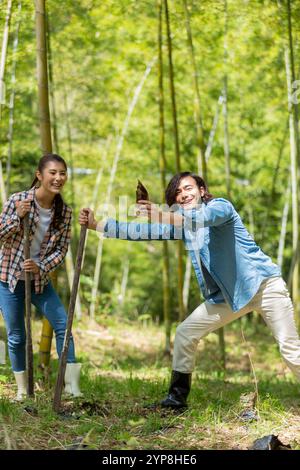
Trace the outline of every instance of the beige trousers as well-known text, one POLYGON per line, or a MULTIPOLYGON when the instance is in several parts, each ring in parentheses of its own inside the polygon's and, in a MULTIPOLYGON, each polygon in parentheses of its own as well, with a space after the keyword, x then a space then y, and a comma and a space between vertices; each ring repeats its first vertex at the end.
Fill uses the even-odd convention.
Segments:
POLYGON ((174 346, 173 363, 173 370, 185 373, 190 373, 194 370, 196 350, 199 340, 211 332, 254 310, 262 315, 266 323, 269 327, 278 344, 282 356, 288 366, 300 382, 300 342, 295 323, 294 318, 293 306, 286 285, 282 277, 271 277, 262 282, 257 293, 247 305, 239 311, 235 313, 230 308, 227 303, 216 304, 212 304, 205 302, 195 309, 177 328, 174 346))

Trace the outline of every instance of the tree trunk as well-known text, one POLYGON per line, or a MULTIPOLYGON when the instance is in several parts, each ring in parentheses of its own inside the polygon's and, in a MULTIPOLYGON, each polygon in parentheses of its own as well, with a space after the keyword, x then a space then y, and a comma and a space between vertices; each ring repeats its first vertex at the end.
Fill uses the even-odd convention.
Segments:
POLYGON ((218 101, 215 114, 214 117, 212 127, 209 136, 207 146, 205 152, 205 159, 207 163, 211 154, 215 135, 217 128, 219 117, 219 110, 220 108, 223 104, 223 97, 224 96, 220 95, 218 101))
MULTIPOLYGON (((75 193, 74 172, 73 155, 72 138, 72 134, 70 122, 70 115, 68 101, 68 96, 66 86, 66 81, 64 78, 64 70, 63 65, 64 64, 60 63, 60 71, 62 75, 63 81, 63 98, 65 114, 65 120, 67 135, 68 148, 68 152, 70 171, 71 196, 71 206, 75 216, 76 203, 75 205, 75 193)), ((78 231, 77 227, 78 227, 77 221, 74 216, 73 223, 73 228, 74 234, 72 246, 77 246, 78 242, 78 231)))
MULTIPOLYGON (((53 144, 55 152, 59 153, 59 147, 57 127, 57 120, 56 107, 54 87, 53 72, 53 64, 51 42, 51 27, 49 17, 50 16, 46 15, 46 21, 47 33, 46 37, 47 43, 48 60, 49 72, 49 91, 51 110, 51 120, 53 136, 53 144)), ((74 273, 74 263, 73 258, 72 251, 69 247, 66 257, 65 267, 70 290, 71 291, 73 283, 74 273)), ((75 314, 77 319, 81 319, 82 315, 81 309, 80 294, 78 289, 78 292, 75 307, 75 314)), ((77 227, 77 222, 73 211, 73 227, 77 227)), ((73 190, 71 185, 71 192, 73 195, 73 190)), ((71 166, 71 173, 73 168, 71 166)), ((71 177, 71 183, 72 181, 72 175, 71 177)))
POLYGON ((52 50, 51 45, 51 29, 50 20, 47 14, 45 18, 46 20, 46 24, 47 32, 46 36, 47 46, 48 59, 49 77, 49 90, 51 110, 51 115, 52 119, 51 119, 53 138, 53 143, 54 151, 59 154, 59 147, 57 127, 57 123, 56 106, 54 89, 53 70, 52 50))
MULTIPOLYGON (((177 120, 176 97, 175 91, 174 76, 172 54, 172 45, 170 24, 169 17, 168 1, 164 0, 165 12, 166 25, 167 33, 168 55, 169 69, 169 79, 172 109, 173 127, 175 147, 176 167, 176 172, 178 173, 181 171, 180 166, 180 156, 179 137, 177 120)), ((181 239, 177 243, 178 271, 178 290, 179 312, 179 320, 183 321, 187 313, 184 311, 183 298, 183 243, 181 239)))
MULTIPOLYGON (((41 148, 42 154, 51 153, 52 149, 51 128, 49 107, 48 86, 47 57, 46 33, 45 0, 36 0, 36 27, 37 49, 37 71, 38 93, 39 122, 40 128, 41 148)), ((42 334, 40 344, 40 364, 43 368, 49 365, 50 358, 51 344, 53 333, 52 327, 46 318, 43 321, 42 334)), ((54 279, 54 284, 56 284, 55 275, 50 279, 54 279)))
MULTIPOLYGON (((227 0, 224 0, 224 72, 223 85, 224 83, 223 92, 223 107, 224 129, 224 150, 225 162, 226 182, 226 186, 227 198, 230 199, 231 189, 230 178, 231 174, 230 165, 229 139, 228 124, 228 104, 227 100, 228 90, 227 62, 228 52, 227 38, 228 30, 228 19, 227 0)), ((223 327, 218 330, 219 340, 219 344, 222 364, 224 369, 226 368, 226 349, 224 328, 223 327)))
MULTIPOLYGON (((164 108, 164 97, 163 74, 163 66, 162 23, 162 17, 163 13, 162 8, 162 1, 160 0, 158 2, 158 84, 159 119, 160 161, 159 159, 160 166, 162 200, 164 200, 164 194, 166 186, 166 166, 165 143, 165 131, 164 108)), ((170 302, 170 284, 169 261, 169 253, 167 240, 163 240, 162 252, 163 256, 162 279, 163 277, 163 310, 165 333, 165 345, 164 352, 169 355, 171 351, 171 325, 170 302)))
POLYGON ((20 25, 21 21, 21 12, 22 4, 19 0, 18 9, 18 18, 15 33, 13 45, 13 58, 12 62, 11 85, 12 89, 11 92, 9 106, 9 118, 8 141, 8 156, 6 166, 6 191, 8 195, 10 192, 10 179, 11 173, 12 151, 13 140, 14 120, 14 114, 15 92, 16 74, 17 54, 19 34, 20 25))
POLYGON ((273 172, 272 185, 269 197, 266 206, 266 210, 263 225, 261 229, 261 240, 264 240, 265 235, 267 227, 268 227, 272 209, 274 205, 274 198, 277 185, 277 180, 279 172, 280 166, 281 161, 285 147, 286 139, 288 135, 289 127, 289 117, 287 121, 282 139, 279 147, 279 151, 277 161, 273 172))
POLYGON ((37 71, 38 91, 39 113, 39 118, 41 142, 41 150, 43 155, 52 151, 51 127, 50 120, 48 86, 47 57, 46 32, 45 5, 45 0, 36 0, 36 25, 37 47, 37 71))
POLYGON ((224 128, 224 148, 225 162, 226 180, 226 184, 227 196, 230 200, 230 194, 231 190, 230 179, 231 175, 230 166, 229 143, 228 120, 228 76, 227 72, 228 46, 227 42, 228 26, 228 19, 227 0, 224 0, 224 17, 225 21, 224 40, 224 76, 223 81, 224 85, 223 90, 223 106, 224 128))
POLYGON ((299 139, 299 130, 298 105, 296 101, 292 100, 292 87, 296 79, 295 74, 292 27, 291 8, 290 0, 287 0, 288 34, 288 49, 286 48, 285 56, 288 94, 289 121, 290 133, 291 163, 292 200, 293 241, 292 279, 292 293, 295 310, 295 316, 298 327, 300 323, 299 315, 300 313, 299 290, 299 258, 298 254, 299 230, 299 186, 300 162, 299 139))
POLYGON ((122 274, 122 278, 121 282, 120 291, 118 298, 118 302, 121 312, 123 308, 125 302, 127 285, 128 281, 129 269, 129 259, 125 258, 123 265, 122 274))
MULTIPOLYGON (((210 131, 208 142, 205 151, 205 159, 207 164, 209 158, 213 147, 213 143, 216 132, 217 127, 219 118, 219 109, 223 102, 223 98, 220 94, 217 105, 213 121, 212 127, 210 131)), ((192 265, 190 256, 186 256, 186 261, 184 281, 183 288, 183 300, 186 313, 188 309, 189 291, 190 287, 190 282, 192 271, 192 265)))
POLYGON ((207 182, 207 171, 205 155, 205 148, 203 128, 201 112, 201 105, 199 85, 198 78, 198 73, 195 56, 193 42, 191 26, 189 10, 187 3, 187 0, 183 0, 184 9, 185 13, 185 20, 187 36, 191 62, 193 71, 194 95, 195 105, 194 112, 196 131, 197 142, 198 152, 197 160, 198 168, 198 172, 207 182))
POLYGON ((285 194, 286 194, 284 206, 282 216, 281 227, 281 231, 280 235, 278 248, 277 263, 278 264, 280 268, 282 268, 283 260, 283 256, 285 243, 286 231, 287 226, 289 209, 290 205, 291 189, 291 181, 289 178, 288 186, 285 194))
MULTIPOLYGON (((93 196, 91 206, 90 204, 90 208, 94 211, 96 206, 99 189, 102 178, 103 172, 103 170, 100 164, 100 167, 98 171, 94 188, 93 196)), ((89 229, 86 234, 85 244, 83 253, 82 266, 84 266, 84 264, 86 249, 89 231, 89 229)))
POLYGON ((9 31, 12 9, 12 0, 7 0, 7 9, 4 28, 3 32, 2 45, 0 64, 0 120, 2 117, 1 110, 1 105, 5 103, 5 83, 4 79, 5 75, 5 71, 7 51, 7 47, 9 35, 9 31))
POLYGON ((299 285, 299 262, 297 254, 299 231, 299 198, 297 180, 297 163, 298 157, 297 152, 297 129, 298 123, 293 109, 292 98, 292 74, 289 54, 292 52, 285 49, 285 59, 287 80, 288 94, 289 121, 290 135, 291 170, 292 200, 292 212, 293 234, 293 252, 290 277, 292 280, 292 293, 297 324, 299 319, 299 295, 298 291, 299 285))
MULTIPOLYGON (((112 139, 112 135, 109 135, 106 141, 105 146, 103 152, 100 157, 100 162, 98 171, 94 188, 92 199, 91 206, 90 206, 93 211, 95 211, 97 203, 99 190, 102 178, 103 172, 102 164, 107 158, 109 151, 112 139)), ((83 254, 82 265, 84 265, 85 254, 89 232, 89 229, 86 234, 84 251, 83 254)))
MULTIPOLYGON (((7 9, 4 28, 3 33, 2 46, 0 64, 0 121, 2 118, 2 107, 5 103, 5 81, 4 83, 6 61, 9 32, 12 8, 12 0, 7 0, 7 9)), ((2 161, 0 157, 0 180, 1 198, 1 202, 4 206, 6 199, 6 193, 4 179, 3 174, 2 161)))
POLYGON ((192 265, 191 258, 192 257, 188 256, 186 258, 186 265, 184 281, 183 294, 183 299, 185 311, 188 311, 189 291, 190 289, 190 284, 192 269, 192 265))

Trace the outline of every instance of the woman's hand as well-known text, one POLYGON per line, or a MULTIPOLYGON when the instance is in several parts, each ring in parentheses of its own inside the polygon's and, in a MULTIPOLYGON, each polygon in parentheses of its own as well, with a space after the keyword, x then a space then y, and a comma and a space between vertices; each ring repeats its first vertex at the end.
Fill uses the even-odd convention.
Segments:
POLYGON ((35 274, 38 274, 40 269, 39 268, 37 264, 31 259, 25 259, 23 267, 25 272, 31 272, 35 274))
POLYGON ((23 218, 29 211, 30 213, 31 205, 31 201, 27 199, 25 199, 21 201, 16 201, 16 209, 17 215, 21 218, 23 218))
POLYGON ((96 230, 97 225, 97 221, 95 220, 94 213, 90 208, 83 208, 80 210, 79 217, 79 224, 82 225, 87 225, 89 229, 96 230))

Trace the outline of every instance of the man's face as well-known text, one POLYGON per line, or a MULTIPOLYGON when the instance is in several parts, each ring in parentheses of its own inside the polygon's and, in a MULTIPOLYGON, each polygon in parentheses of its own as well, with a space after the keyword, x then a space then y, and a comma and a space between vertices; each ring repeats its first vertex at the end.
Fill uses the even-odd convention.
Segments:
POLYGON ((176 192, 176 203, 180 205, 183 209, 191 209, 197 206, 201 202, 200 198, 204 195, 205 191, 203 187, 199 188, 196 182, 193 177, 189 176, 181 180, 176 192))

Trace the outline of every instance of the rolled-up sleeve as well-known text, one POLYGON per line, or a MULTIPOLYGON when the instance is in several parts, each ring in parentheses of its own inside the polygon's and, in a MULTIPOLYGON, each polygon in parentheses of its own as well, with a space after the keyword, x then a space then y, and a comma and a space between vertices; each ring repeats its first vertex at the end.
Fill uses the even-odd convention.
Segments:
POLYGON ((233 208, 232 204, 228 201, 222 198, 212 200, 209 204, 202 204, 199 208, 187 210, 181 212, 184 218, 184 227, 189 230, 196 231, 200 228, 206 227, 217 226, 221 225, 232 219, 233 215, 233 208))
POLYGON ((5 202, 2 213, 0 215, 0 245, 12 236, 12 235, 20 230, 20 219, 16 212, 16 208, 14 196, 12 196, 5 202))

